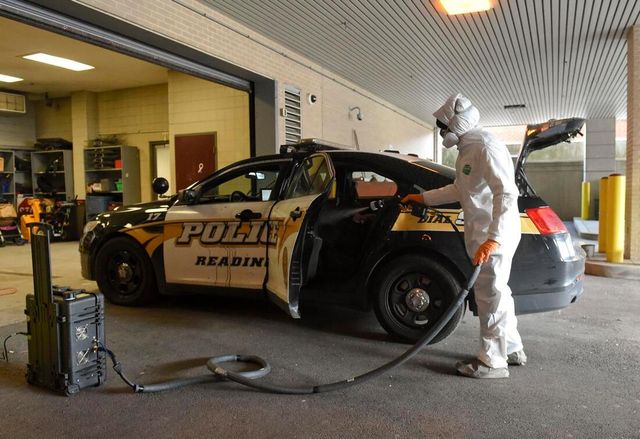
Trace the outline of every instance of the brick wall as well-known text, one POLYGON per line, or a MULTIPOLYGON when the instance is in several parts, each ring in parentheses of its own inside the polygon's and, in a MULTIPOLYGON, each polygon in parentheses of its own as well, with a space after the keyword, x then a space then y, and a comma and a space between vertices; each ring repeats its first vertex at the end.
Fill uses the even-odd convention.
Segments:
POLYGON ((627 64, 627 124, 626 189, 625 247, 625 257, 640 264, 640 26, 634 26, 629 30, 627 52, 628 59, 627 64))
MULTIPOLYGON (((320 107, 322 124, 320 134, 316 136, 330 141, 355 147, 356 136, 362 150, 377 150, 386 149, 391 147, 404 153, 416 153, 423 157, 432 157, 433 131, 413 123, 407 123, 406 119, 398 116, 373 101, 345 92, 344 87, 330 80, 324 79, 322 83, 322 97, 320 102, 312 107, 306 103, 306 94, 303 98, 303 119, 309 111, 316 111, 316 107, 320 107), (356 111, 349 112, 349 108, 359 106, 363 116, 363 120, 359 121, 356 116, 356 111)), ((316 137, 311 134, 303 126, 303 137, 316 137)))
POLYGON ((0 149, 5 148, 32 148, 35 141, 35 115, 33 104, 27 100, 27 114, 14 114, 6 115, 0 112, 0 149))
POLYGON ((84 160, 84 149, 90 139, 94 139, 97 135, 98 123, 98 98, 96 93, 84 91, 71 93, 71 117, 73 152, 74 192, 80 199, 84 199, 86 191, 85 185, 84 160))
MULTIPOLYGON (((138 147, 140 154, 141 195, 143 201, 151 200, 153 196, 151 187, 152 171, 150 142, 170 140, 172 149, 175 134, 217 133, 217 162, 219 167, 248 157, 250 152, 249 131, 249 102, 247 93, 175 72, 168 72, 168 83, 99 93, 75 92, 70 98, 56 99, 51 107, 38 103, 36 122, 33 117, 25 119, 30 130, 36 125, 38 137, 61 137, 74 142, 74 180, 75 191, 81 198, 85 196, 83 151, 88 141, 99 135, 117 135, 122 144, 138 147)), ((175 181, 175 175, 166 176, 170 181, 175 181)), ((27 141, 33 144, 33 135, 27 141)))
MULTIPOLYGON (((175 136, 182 134, 216 133, 216 162, 218 169, 250 156, 249 101, 248 93, 176 72, 169 72, 169 92, 168 96, 169 108, 169 137, 171 149, 175 147, 174 142, 175 136)), ((172 175, 172 181, 175 181, 175 175, 172 175)))
POLYGON ((62 138, 72 142, 71 107, 71 97, 53 99, 47 102, 40 100, 35 103, 35 129, 37 138, 62 138))
POLYGON ((168 115, 167 111, 168 93, 167 83, 162 84, 103 92, 98 94, 98 132, 101 134, 122 133, 165 132, 168 126, 168 115))
POLYGON ((147 201, 152 199, 151 179, 151 157, 150 142, 168 140, 168 85, 166 83, 154 85, 103 92, 97 95, 98 113, 98 135, 116 134, 123 144, 137 147, 139 151, 140 165, 140 173, 141 201, 147 201))
MULTIPOLYGON (((353 143, 353 130, 356 128, 362 149, 376 150, 390 144, 402 151, 417 153, 423 157, 433 157, 433 144, 431 127, 350 82, 328 71, 322 67, 262 36, 196 0, 171 1, 167 0, 79 0, 78 2, 201 51, 274 79, 278 82, 279 106, 284 102, 284 85, 289 84, 301 89, 303 100, 303 137, 320 137, 349 144, 353 143), (349 106, 361 106, 366 119, 360 125, 348 117, 349 106), (308 93, 316 94, 320 101, 311 107, 305 100, 308 93)), ((284 120, 280 117, 278 127, 280 143, 284 143, 284 120)))

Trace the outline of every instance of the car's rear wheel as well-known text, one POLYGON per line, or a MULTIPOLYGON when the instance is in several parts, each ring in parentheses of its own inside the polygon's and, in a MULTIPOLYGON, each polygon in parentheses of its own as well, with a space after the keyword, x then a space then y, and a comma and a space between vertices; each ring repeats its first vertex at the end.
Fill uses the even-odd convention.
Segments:
MULTIPOLYGON (((431 329, 454 301, 460 290, 460 284, 454 275, 443 265, 431 258, 418 255, 398 257, 384 267, 377 279, 377 288, 374 292, 374 308, 379 322, 388 333, 404 341, 415 342, 431 329)), ((446 325, 432 341, 432 344, 441 341, 453 332, 463 317, 465 309, 462 305, 446 325)))
POLYGON ((150 303, 156 296, 157 291, 153 268, 150 260, 144 250, 136 243, 129 238, 123 237, 118 237, 108 240, 97 254, 95 269, 96 279, 100 290, 110 302, 120 305, 136 306, 150 303))

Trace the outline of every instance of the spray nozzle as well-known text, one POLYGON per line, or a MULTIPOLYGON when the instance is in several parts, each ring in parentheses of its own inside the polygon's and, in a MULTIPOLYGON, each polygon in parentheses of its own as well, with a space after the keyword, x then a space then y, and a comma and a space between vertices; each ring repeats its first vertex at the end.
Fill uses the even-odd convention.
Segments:
POLYGON ((406 202, 401 204, 406 207, 411 208, 411 215, 423 219, 425 219, 428 213, 429 209, 426 205, 410 200, 406 202))
POLYGON ((374 212, 375 212, 383 208, 384 206, 384 200, 374 200, 369 203, 369 209, 374 212))
POLYGON ((415 203, 410 203, 411 209, 411 215, 415 216, 422 219, 425 219, 428 213, 428 209, 427 206, 415 203))

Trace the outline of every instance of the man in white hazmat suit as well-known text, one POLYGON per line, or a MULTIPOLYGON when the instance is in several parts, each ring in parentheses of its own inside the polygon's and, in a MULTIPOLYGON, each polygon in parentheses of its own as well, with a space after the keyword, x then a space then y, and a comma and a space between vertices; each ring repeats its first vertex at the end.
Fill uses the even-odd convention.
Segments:
POLYGON ((518 191, 515 184, 513 163, 506 146, 491 134, 479 127, 479 112, 467 98, 459 94, 449 98, 443 106, 434 113, 443 137, 443 145, 448 148, 457 145, 459 153, 456 163, 456 178, 454 183, 438 189, 406 196, 402 202, 411 201, 431 205, 436 205, 460 202, 464 213, 464 233, 466 249, 474 264, 483 263, 481 271, 474 288, 480 323, 481 347, 476 359, 455 364, 461 375, 477 378, 505 378, 509 376, 508 365, 524 365, 526 360, 521 339, 518 332, 511 290, 507 284, 510 276, 512 259, 520 240, 521 230, 518 206, 518 191))

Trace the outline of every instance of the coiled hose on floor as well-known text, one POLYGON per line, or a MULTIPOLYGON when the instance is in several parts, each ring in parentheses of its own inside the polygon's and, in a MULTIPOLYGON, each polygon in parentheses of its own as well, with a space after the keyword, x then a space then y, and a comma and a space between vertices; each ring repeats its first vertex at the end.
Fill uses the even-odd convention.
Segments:
MULTIPOLYGON (((229 380, 260 391, 279 394, 313 394, 339 390, 363 383, 379 376, 403 364, 412 358, 420 351, 429 344, 451 319, 460 306, 463 306, 466 298, 476 281, 480 272, 481 265, 477 265, 468 280, 466 285, 459 293, 456 298, 428 332, 409 349, 401 355, 377 368, 357 376, 336 382, 312 386, 290 387, 266 383, 256 380, 270 373, 271 368, 267 361, 258 356, 246 355, 227 355, 210 358, 205 365, 212 374, 173 380, 165 382, 147 385, 142 385, 134 383, 127 378, 122 371, 121 365, 117 360, 115 354, 101 344, 97 349, 107 353, 112 360, 114 371, 137 393, 149 393, 175 389, 194 384, 207 383, 225 380, 229 380), (235 372, 225 369, 222 364, 230 362, 248 363, 258 366, 258 369, 246 372, 235 372)), ((430 207, 422 208, 420 215, 424 217, 427 211, 433 212, 438 216, 446 219, 460 235, 458 228, 448 217, 438 210, 430 207)), ((415 206, 412 214, 417 215, 415 206)))

